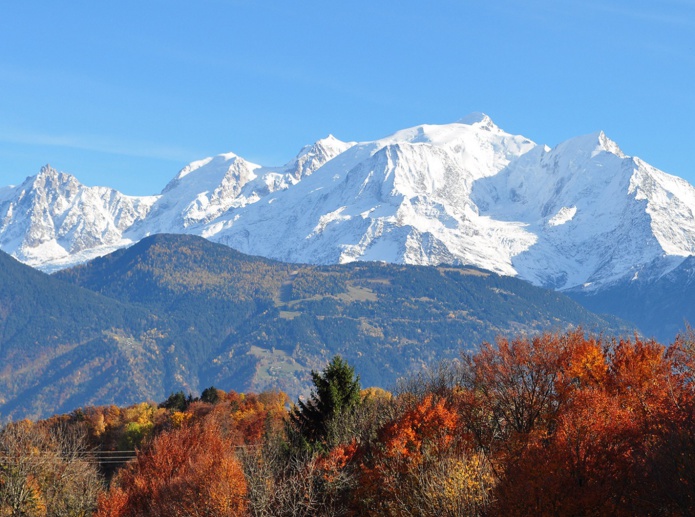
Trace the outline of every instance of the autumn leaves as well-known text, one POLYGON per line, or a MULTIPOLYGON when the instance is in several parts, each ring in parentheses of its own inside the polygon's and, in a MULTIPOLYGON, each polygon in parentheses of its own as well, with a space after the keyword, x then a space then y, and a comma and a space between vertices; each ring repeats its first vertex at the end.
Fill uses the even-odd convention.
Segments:
POLYGON ((493 501, 488 512, 501 515, 612 515, 693 514, 692 488, 693 467, 684 460, 695 451, 682 440, 674 440, 674 435, 694 437, 693 416, 692 354, 687 350, 688 339, 680 339, 670 348, 638 338, 617 341, 586 337, 581 331, 563 335, 544 335, 531 339, 501 340, 495 345, 484 345, 479 353, 465 359, 461 371, 461 394, 456 407, 477 448, 489 458, 497 475, 493 501), (667 478, 670 484, 665 494, 664 483, 667 478))
MULTIPOLYGON (((137 458, 117 472, 98 500, 97 516, 358 515, 404 516, 409 515, 694 515, 695 503, 695 341, 690 333, 669 347, 637 337, 623 340, 602 339, 578 331, 501 340, 407 380, 392 394, 376 388, 361 390, 353 369, 337 357, 320 373, 314 373, 314 396, 288 410, 286 396, 280 393, 242 394, 206 390, 206 397, 170 408, 142 404, 126 408, 90 408, 40 424, 22 424, 47 436, 56 425, 80 427, 93 448, 104 450, 137 444, 137 458)), ((25 515, 51 515, 47 474, 9 477, 16 465, 5 462, 0 470, 0 492, 15 482, 35 499, 27 499, 25 515)), ((5 458, 9 458, 12 432, 21 427, 6 427, 2 435, 5 458)), ((85 515, 95 507, 94 494, 81 504, 85 515)), ((13 515, 3 494, 1 515, 13 515)))

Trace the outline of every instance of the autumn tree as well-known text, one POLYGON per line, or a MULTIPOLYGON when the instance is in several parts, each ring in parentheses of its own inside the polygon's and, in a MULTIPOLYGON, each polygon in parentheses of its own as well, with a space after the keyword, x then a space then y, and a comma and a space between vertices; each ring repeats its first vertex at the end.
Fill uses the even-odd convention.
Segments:
MULTIPOLYGON (((274 439, 283 433, 285 420, 287 416, 286 408, 289 399, 284 392, 274 391, 270 391, 257 394, 253 393, 243 394, 232 392, 228 394, 228 409, 227 413, 230 418, 231 433, 236 437, 236 442, 240 445, 259 445, 266 439, 274 439)), ((217 410, 219 414, 224 410, 217 410)))
POLYGON ((494 479, 488 461, 461 432, 462 427, 458 414, 449 407, 445 398, 438 398, 430 393, 382 428, 375 443, 356 451, 355 455, 360 465, 360 485, 356 502, 358 511, 372 515, 439 515, 446 516, 469 515, 481 515, 487 506, 494 483, 494 479))
POLYGON ((160 434, 144 449, 138 453, 136 460, 125 468, 116 476, 108 493, 100 499, 97 515, 110 517, 138 515, 143 516, 230 516, 243 515, 247 507, 247 487, 241 466, 230 443, 224 438, 218 425, 213 422, 206 422, 195 425, 189 425, 160 434))
POLYGON ((644 491, 644 497, 653 507, 660 508, 663 514, 680 515, 695 515, 695 437, 695 331, 689 326, 685 330, 665 352, 671 371, 668 384, 668 399, 671 403, 668 412, 662 411, 656 432, 658 439, 650 446, 646 464, 648 470, 649 488, 644 491))
MULTIPOLYGON (((693 502, 687 474, 693 467, 671 468, 681 460, 691 457, 683 431, 693 425, 687 409, 692 398, 683 364, 676 361, 677 351, 669 354, 662 345, 638 337, 601 342, 591 338, 568 334, 537 342, 549 348, 558 359, 551 381, 541 393, 550 395, 552 411, 541 411, 532 426, 527 427, 521 441, 518 433, 501 436, 502 441, 515 440, 514 455, 492 453, 501 479, 495 492, 496 501, 492 513, 502 515, 623 515, 688 514, 693 502)), ((494 397, 511 394, 506 403, 512 408, 525 407, 532 401, 541 409, 544 396, 528 398, 533 393, 523 375, 511 381, 511 385, 499 384, 494 397)), ((500 358, 494 358, 493 365, 504 361, 500 358)), ((528 381, 537 376, 528 371, 528 381)))
POLYGON ((83 428, 58 426, 50 427, 26 421, 8 424, 0 432, 0 515, 23 516, 90 516, 96 505, 97 496, 101 489, 101 483, 95 465, 89 461, 89 452, 83 428))
POLYGON ((562 515, 639 515, 626 499, 644 470, 638 459, 641 445, 639 431, 629 411, 622 407, 619 400, 604 391, 592 388, 580 391, 558 418, 557 426, 552 433, 539 433, 531 436, 519 460, 508 464, 501 483, 497 486, 495 515, 521 516, 530 514, 539 516, 562 515))

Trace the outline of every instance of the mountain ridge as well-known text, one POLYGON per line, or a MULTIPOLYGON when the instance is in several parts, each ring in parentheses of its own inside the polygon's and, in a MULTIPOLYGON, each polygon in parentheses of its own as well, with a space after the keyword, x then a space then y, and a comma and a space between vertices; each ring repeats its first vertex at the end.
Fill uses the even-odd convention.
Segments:
POLYGON ((290 262, 327 264, 363 260, 416 264, 466 264, 521 278, 552 289, 598 291, 650 267, 654 277, 665 275, 695 251, 695 189, 686 182, 625 154, 601 131, 570 139, 551 149, 500 129, 486 114, 474 113, 452 124, 414 126, 370 142, 342 142, 331 135, 301 150, 293 160, 277 168, 250 163, 232 152, 196 161, 183 168, 158 196, 129 197, 110 191, 95 195, 73 178, 54 197, 53 204, 74 205, 75 191, 82 202, 72 207, 70 225, 55 215, 44 191, 6 187, 0 190, 0 248, 25 262, 48 271, 79 263, 157 233, 193 233, 248 253, 290 262), (31 197, 32 210, 18 210, 31 197))

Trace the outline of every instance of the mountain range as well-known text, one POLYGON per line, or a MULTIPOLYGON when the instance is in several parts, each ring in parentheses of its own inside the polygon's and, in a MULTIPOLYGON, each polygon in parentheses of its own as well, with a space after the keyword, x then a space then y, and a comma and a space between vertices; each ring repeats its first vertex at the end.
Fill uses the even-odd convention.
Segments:
MULTIPOLYGON (((330 136, 302 149, 295 159, 280 167, 259 166, 231 153, 196 161, 183 168, 158 196, 130 197, 106 187, 84 187, 74 177, 47 167, 18 186, 0 188, 0 248, 25 263, 48 272, 75 265, 159 233, 196 234, 246 253, 293 263, 330 264, 367 261, 420 265, 470 265, 568 293, 586 303, 615 313, 622 307, 607 302, 646 290, 679 271, 695 253, 695 189, 685 181, 654 168, 638 158, 626 156, 602 131, 571 139, 551 149, 500 129, 485 114, 472 114, 453 124, 416 126, 372 142, 344 142, 330 136)), ((682 329, 684 314, 676 313, 668 325, 649 325, 642 330, 663 339, 673 338, 672 328, 682 329)), ((635 321, 643 307, 623 316, 635 321)), ((689 284, 680 287, 679 296, 687 296, 689 284)), ((638 297, 629 306, 641 305, 638 297)))

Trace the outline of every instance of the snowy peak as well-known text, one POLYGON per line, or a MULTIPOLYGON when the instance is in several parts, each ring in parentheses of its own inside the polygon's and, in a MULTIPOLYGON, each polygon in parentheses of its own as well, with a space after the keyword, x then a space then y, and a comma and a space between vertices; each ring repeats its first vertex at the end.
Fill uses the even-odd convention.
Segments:
POLYGON ((462 263, 475 264, 510 274, 515 273, 509 264, 499 264, 498 253, 485 243, 485 237, 471 228, 470 221, 477 211, 470 199, 471 188, 478 178, 497 174, 513 161, 538 146, 524 137, 484 130, 476 126, 455 123, 442 125, 422 125, 400 131, 377 141, 360 143, 328 162, 319 170, 293 187, 270 197, 267 203, 259 202, 234 215, 225 217, 224 223, 208 226, 207 237, 245 252, 289 261, 323 263, 369 260, 417 264, 462 263))
POLYGON ((244 195, 249 186, 256 182, 260 166, 247 161, 233 153, 227 153, 192 162, 182 169, 179 173, 166 187, 154 205, 146 223, 142 223, 128 233, 131 239, 138 239, 153 233, 178 232, 208 221, 234 207, 243 206, 248 202, 258 198, 256 194, 244 195))
POLYGON ((600 131, 598 135, 598 140, 599 144, 598 148, 602 150, 615 155, 621 158, 626 158, 626 156, 615 142, 606 136, 604 132, 600 131))
POLYGON ((259 167, 247 162, 233 153, 225 153, 214 157, 210 157, 195 161, 190 163, 180 170, 176 176, 165 188, 162 193, 164 193, 177 187, 183 182, 198 183, 202 182, 201 188, 209 188, 214 184, 219 184, 226 175, 233 174, 233 169, 243 167, 250 169, 259 167))
POLYGON ((51 164, 46 164, 40 168, 39 174, 35 177, 39 178, 45 176, 56 176, 58 173, 54 168, 49 165, 51 164))
POLYGON ((45 267, 73 264, 157 232, 198 234, 244 252, 292 262, 331 263, 366 260, 419 264, 469 264, 557 289, 598 289, 634 274, 659 276, 676 267, 686 257, 695 256, 695 187, 626 155, 602 131, 570 139, 552 149, 498 128, 486 114, 475 113, 451 124, 422 124, 370 142, 343 142, 331 135, 303 148, 286 166, 268 167, 254 164, 231 152, 198 160, 184 167, 157 197, 133 198, 103 187, 84 187, 73 177, 48 167, 19 186, 0 188, 0 248, 28 263, 45 267))
POLYGON ((146 223, 141 223, 127 233, 134 240, 153 233, 201 232, 207 235, 209 231, 203 227, 224 214, 228 215, 248 205, 258 202, 270 194, 287 189, 320 168, 329 161, 354 145, 339 140, 330 135, 309 146, 304 147, 293 161, 283 167, 263 167, 247 161, 233 153, 227 153, 195 161, 184 167, 162 192, 162 195, 153 208, 146 223))
MULTIPOLYGON (((593 289, 615 282, 648 264, 652 267, 659 263, 664 270, 653 274, 661 274, 673 265, 671 261, 661 259, 667 256, 685 256, 695 254, 695 189, 685 181, 666 174, 634 158, 628 157, 602 131, 566 141, 551 150, 528 154, 498 175, 478 182, 472 196, 483 215, 493 219, 518 222, 537 237, 532 247, 510 257, 512 265, 519 275, 537 284, 558 289, 572 289, 584 286, 593 289)), ((515 239, 507 234, 505 243, 515 239)))
MULTIPOLYGON (((122 232, 146 215, 155 198, 126 196, 112 189, 101 187, 87 187, 79 183, 74 176, 58 171, 46 164, 36 176, 30 177, 21 185, 6 190, 0 202, 0 248, 32 266, 83 254, 83 260, 91 256, 90 250, 106 246, 122 246, 122 232)), ((112 247, 101 253, 108 252, 112 247)))
POLYGON ((590 134, 572 138, 566 141, 561 143, 552 150, 552 154, 565 156, 568 160, 578 164, 588 160, 592 160, 601 153, 606 153, 620 159, 628 158, 615 142, 606 136, 603 131, 598 131, 590 134))
POLYGON ((421 151, 426 154, 430 151, 435 154, 444 151, 448 153, 456 168, 464 171, 473 178, 478 178, 496 174, 510 163, 536 147, 534 142, 519 135, 512 135, 494 126, 485 125, 485 116, 480 116, 481 122, 472 124, 456 123, 437 125, 421 125, 399 131, 373 143, 377 148, 395 144, 409 144, 428 147, 431 149, 421 151))
POLYGON ((488 130, 499 129, 494 123, 490 117, 484 113, 480 112, 472 112, 456 122, 466 125, 477 126, 482 129, 488 130))
POLYGON ((638 158, 633 158, 631 162, 633 166, 628 188, 628 193, 634 197, 635 201, 646 205, 645 211, 650 219, 652 232, 660 247, 665 255, 685 257, 695 255, 695 188, 683 179, 665 173, 647 164, 638 158))
POLYGON ((48 164, 42 166, 39 173, 33 177, 28 178, 23 185, 33 190, 51 191, 58 192, 72 186, 78 186, 79 183, 75 177, 67 173, 59 172, 48 164))
POLYGON ((298 180, 310 175, 332 159, 346 151, 356 144, 353 142, 344 142, 337 139, 333 135, 329 134, 326 138, 319 140, 311 145, 305 146, 295 158, 284 167, 286 173, 296 180, 298 180))

